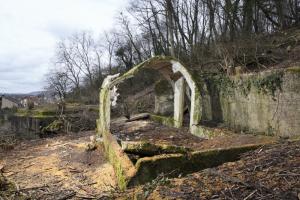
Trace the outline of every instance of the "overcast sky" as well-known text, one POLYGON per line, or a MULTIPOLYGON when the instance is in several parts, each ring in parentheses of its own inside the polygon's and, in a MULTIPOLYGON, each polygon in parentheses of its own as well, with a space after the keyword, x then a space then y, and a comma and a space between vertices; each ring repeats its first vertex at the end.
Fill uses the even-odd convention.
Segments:
POLYGON ((53 57, 55 45, 58 40, 71 34, 76 31, 84 30, 88 30, 98 34, 113 27, 113 22, 118 13, 126 6, 127 0, 0 0, 0 93, 26 93, 28 92, 42 90, 44 86, 44 76, 48 68, 51 64, 50 59, 53 57))

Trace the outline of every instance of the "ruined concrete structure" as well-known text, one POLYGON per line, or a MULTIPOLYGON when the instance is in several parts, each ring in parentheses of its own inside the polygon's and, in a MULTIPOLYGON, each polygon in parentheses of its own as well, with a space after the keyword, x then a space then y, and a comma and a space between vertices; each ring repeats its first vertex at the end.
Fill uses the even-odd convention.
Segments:
POLYGON ((142 158, 136 165, 134 165, 113 136, 110 131, 110 117, 112 98, 111 94, 113 91, 115 86, 123 81, 132 77, 142 69, 145 68, 151 68, 159 71, 166 79, 172 83, 174 90, 174 118, 170 120, 161 119, 163 123, 167 123, 176 127, 181 127, 183 123, 184 99, 186 84, 189 85, 191 97, 190 129, 193 134, 196 130, 201 118, 200 93, 195 81, 194 80, 191 73, 178 61, 172 58, 162 57, 154 57, 136 66, 122 76, 118 74, 106 77, 102 85, 99 100, 99 118, 97 122, 98 135, 102 135, 105 151, 109 160, 114 167, 119 186, 121 189, 125 189, 129 185, 134 185, 140 182, 139 172, 143 169, 143 164, 144 160, 142 158))
POLYGON ((218 74, 213 74, 204 76, 185 67, 178 60, 168 57, 154 57, 133 68, 125 74, 121 76, 118 75, 108 76, 103 83, 100 96, 99 120, 98 121, 99 133, 109 132, 110 124, 110 120, 111 92, 114 87, 123 81, 132 77, 143 68, 150 68, 160 72, 172 86, 173 90, 172 97, 168 98, 171 94, 156 96, 156 111, 162 111, 162 114, 169 113, 171 108, 173 108, 173 119, 161 116, 154 116, 153 118, 166 125, 173 126, 178 128, 182 127, 185 101, 185 95, 189 92, 190 106, 190 118, 189 127, 192 134, 203 137, 209 137, 210 133, 206 130, 203 122, 223 123, 227 126, 237 131, 249 132, 270 135, 290 136, 299 135, 300 131, 300 120, 299 103, 300 96, 299 67, 293 67, 284 69, 267 71, 256 74, 249 74, 232 76, 230 77, 218 74), (169 100, 174 98, 174 102, 169 100))
POLYGON ((178 61, 172 58, 166 57, 154 57, 144 62, 133 68, 125 74, 121 76, 117 75, 109 76, 105 79, 102 85, 101 90, 99 102, 100 102, 99 113, 99 118, 98 122, 99 132, 102 133, 109 132, 110 125, 110 121, 111 91, 113 87, 125 80, 131 78, 143 68, 149 68, 154 69, 158 71, 173 85, 174 93, 174 115, 173 122, 171 122, 173 126, 178 128, 182 127, 183 122, 185 89, 187 84, 190 90, 191 97, 190 98, 191 103, 190 108, 191 108, 190 117, 190 125, 189 125, 191 133, 196 134, 201 117, 201 108, 202 110, 200 92, 195 80, 194 80, 191 72, 186 68, 178 61))
POLYGON ((189 96, 190 100, 189 111, 190 109, 190 121, 189 127, 192 134, 202 137, 210 137, 210 133, 205 128, 206 122, 215 124, 222 123, 236 131, 247 132, 266 135, 285 136, 295 136, 300 134, 300 104, 299 67, 293 67, 250 74, 237 75, 228 77, 221 74, 208 74, 204 75, 193 71, 185 67, 177 60, 167 57, 154 57, 140 64, 122 76, 109 76, 104 82, 102 86, 100 98, 100 115, 99 122, 100 132, 104 132, 109 131, 110 121, 110 92, 114 86, 127 79, 132 77, 143 68, 150 68, 158 71, 168 80, 159 85, 165 85, 168 81, 172 87, 172 94, 167 87, 157 89, 156 93, 162 92, 163 94, 156 95, 155 113, 162 115, 173 113, 173 118, 161 116, 153 116, 153 119, 167 125, 181 128, 183 121, 184 108, 186 97, 189 96))
POLYGON ((149 68, 159 71, 172 86, 174 103, 167 99, 159 101, 165 109, 174 108, 173 117, 151 115, 151 119, 158 121, 166 125, 181 128, 183 123, 185 95, 190 99, 190 118, 189 129, 191 134, 208 138, 215 134, 213 130, 205 126, 207 122, 220 123, 237 131, 246 131, 268 135, 285 136, 300 136, 300 114, 299 110, 300 90, 300 71, 299 67, 268 71, 257 74, 229 76, 220 74, 205 74, 194 72, 182 65, 178 60, 168 57, 154 57, 136 66, 122 76, 118 74, 107 77, 102 84, 99 102, 99 118, 97 122, 97 134, 102 136, 106 155, 114 168, 120 188, 124 189, 129 186, 140 184, 152 180, 161 173, 168 173, 176 169, 181 172, 188 173, 216 165, 226 161, 231 161, 239 157, 240 153, 257 148, 263 144, 256 144, 224 149, 212 149, 205 151, 193 151, 188 154, 176 151, 172 154, 156 155, 152 157, 142 157, 134 164, 123 150, 117 140, 110 132, 110 115, 112 102, 116 100, 111 94, 115 93, 116 86, 123 81, 132 77, 142 69, 149 68))

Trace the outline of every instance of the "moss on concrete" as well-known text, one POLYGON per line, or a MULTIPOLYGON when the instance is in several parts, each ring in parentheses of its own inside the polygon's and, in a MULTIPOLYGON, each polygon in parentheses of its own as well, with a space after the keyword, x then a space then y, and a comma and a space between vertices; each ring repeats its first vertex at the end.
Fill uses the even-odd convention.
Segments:
POLYGON ((136 170, 133 164, 128 157, 123 151, 113 136, 108 132, 104 133, 103 134, 103 142, 105 150, 105 153, 113 167, 115 172, 119 188, 122 190, 125 190, 127 186, 130 179, 135 175, 136 171, 136 170))
POLYGON ((254 76, 251 81, 253 86, 260 92, 264 94, 268 94, 272 96, 273 97, 275 97, 275 92, 278 90, 282 91, 282 87, 283 79, 282 81, 283 73, 282 71, 276 71, 266 76, 254 78, 254 76))
POLYGON ((159 155, 152 157, 145 157, 138 160, 135 166, 136 166, 137 172, 135 176, 133 177, 129 183, 129 186, 134 186, 146 183, 154 179, 160 174, 165 173, 163 174, 168 174, 172 177, 169 173, 173 172, 172 176, 175 176, 179 174, 181 170, 182 166, 186 165, 186 159, 184 155, 182 154, 165 154, 163 155, 159 155))
POLYGON ((173 90, 170 84, 167 80, 163 79, 161 80, 157 82, 156 81, 155 88, 155 94, 159 96, 166 94, 168 94, 172 93, 172 89, 173 90))
POLYGON ((132 69, 125 73, 121 76, 115 79, 111 84, 112 86, 117 84, 127 79, 132 77, 136 74, 143 68, 145 68, 156 64, 162 61, 166 62, 169 61, 174 60, 178 61, 175 58, 167 56, 156 56, 154 57, 149 59, 133 67, 132 69))
POLYGON ((295 74, 300 74, 300 67, 294 66, 296 67, 291 67, 286 70, 287 72, 295 74))
POLYGON ((162 154, 184 153, 187 153, 192 151, 193 150, 187 147, 171 145, 161 144, 155 144, 147 142, 132 142, 122 141, 121 144, 122 148, 126 153, 137 154, 143 156, 152 156, 162 154))
POLYGON ((172 127, 174 126, 174 121, 173 117, 168 117, 157 115, 155 115, 151 114, 150 117, 150 119, 161 124, 172 127))
POLYGON ((208 168, 214 167, 227 162, 231 162, 237 160, 242 153, 259 148, 259 147, 263 145, 250 145, 231 148, 221 149, 216 149, 201 151, 194 152, 190 154, 168 154, 142 158, 137 161, 136 166, 137 172, 135 176, 130 180, 129 185, 132 186, 136 185, 143 184, 152 180, 162 173, 169 177, 175 177, 180 174, 184 175, 208 168))
MULTIPOLYGON (((233 96, 237 91, 244 96, 247 97, 251 90, 251 88, 255 88, 258 92, 263 94, 270 95, 274 98, 276 90, 282 90, 283 74, 285 73, 281 70, 277 70, 275 71, 269 72, 265 74, 253 75, 253 74, 246 76, 235 76, 231 77, 226 74, 220 74, 222 73, 214 74, 198 74, 197 82, 205 83, 210 87, 215 89, 214 93, 215 92, 219 92, 223 96, 233 96)), ((291 68, 290 71, 297 71, 299 68, 291 68)))
POLYGON ((191 128, 199 123, 201 119, 202 115, 202 103, 200 91, 197 89, 195 90, 194 99, 194 107, 191 109, 193 109, 191 113, 192 114, 191 119, 192 126, 189 127, 191 128))
POLYGON ((100 136, 105 132, 110 131, 107 129, 109 129, 107 120, 107 116, 110 115, 110 110, 106 110, 111 108, 110 107, 110 104, 108 109, 107 106, 109 105, 107 105, 110 97, 109 96, 110 88, 107 86, 106 86, 102 88, 101 89, 99 97, 99 117, 97 125, 97 135, 100 136))
POLYGON ((43 128, 42 128, 41 132, 44 134, 47 133, 56 133, 63 130, 64 126, 64 122, 61 120, 55 120, 47 126, 43 128))
POLYGON ((212 138, 219 136, 225 135, 221 132, 217 132, 215 131, 211 128, 198 125, 194 127, 194 132, 193 130, 192 134, 197 136, 200 137, 209 139, 212 138))

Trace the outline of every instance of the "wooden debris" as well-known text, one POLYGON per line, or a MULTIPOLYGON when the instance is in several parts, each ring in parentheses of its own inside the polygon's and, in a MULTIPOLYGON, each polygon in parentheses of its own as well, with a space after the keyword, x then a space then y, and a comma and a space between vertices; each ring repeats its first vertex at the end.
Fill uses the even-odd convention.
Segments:
POLYGON ((20 188, 19 191, 33 190, 42 189, 43 188, 50 187, 47 185, 44 185, 40 186, 30 187, 24 188, 20 188))
POLYGON ((142 114, 138 114, 130 117, 130 119, 126 120, 128 122, 140 120, 144 120, 149 118, 150 116, 150 114, 148 113, 140 113, 142 114))

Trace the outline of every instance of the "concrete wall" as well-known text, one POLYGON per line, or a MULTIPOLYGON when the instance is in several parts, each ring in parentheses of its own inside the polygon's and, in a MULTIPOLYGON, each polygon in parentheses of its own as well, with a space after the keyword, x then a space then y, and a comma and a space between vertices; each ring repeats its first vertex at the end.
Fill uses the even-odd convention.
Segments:
POLYGON ((202 120, 207 121, 217 121, 224 122, 225 125, 239 131, 245 131, 268 135, 287 136, 291 136, 300 135, 300 67, 281 70, 266 71, 258 74, 249 74, 230 77, 229 81, 219 82, 220 87, 217 89, 211 84, 206 84, 207 89, 202 91, 203 112, 203 116, 202 120), (226 82, 231 83, 226 86, 226 82))
POLYGON ((163 79, 163 80, 158 81, 155 85, 155 106, 154 113, 160 115, 165 115, 169 116, 173 115, 174 109, 174 94, 172 86, 168 81, 163 79))
POLYGON ((4 97, 2 97, 1 109, 7 108, 11 108, 18 107, 17 103, 13 102, 9 100, 4 97))

